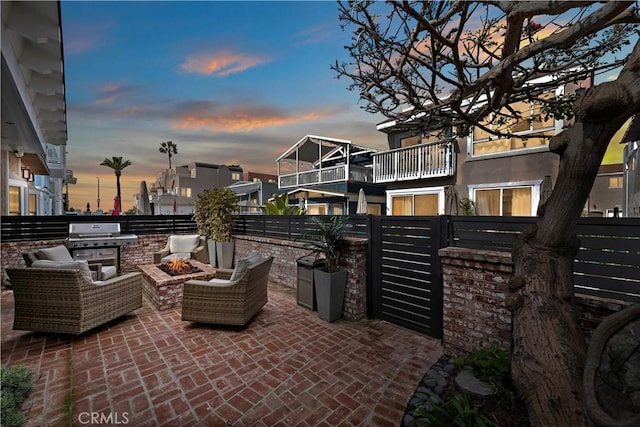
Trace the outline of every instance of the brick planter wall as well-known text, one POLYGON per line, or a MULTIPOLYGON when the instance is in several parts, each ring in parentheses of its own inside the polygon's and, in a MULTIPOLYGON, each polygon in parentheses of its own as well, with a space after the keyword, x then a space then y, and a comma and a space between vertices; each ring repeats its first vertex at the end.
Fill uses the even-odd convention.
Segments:
MULTIPOLYGON (((470 353, 493 344, 506 349, 511 348, 511 314, 504 306, 504 301, 509 292, 508 281, 514 271, 510 253, 453 247, 440 249, 439 253, 441 260, 443 279, 443 346, 446 354, 456 355, 470 353)), ((580 320, 587 339, 591 336, 594 329, 599 325, 603 318, 631 304, 629 303, 582 295, 576 295, 580 311, 580 320)))
MULTIPOLYGON (((309 255, 313 253, 301 242, 253 236, 239 235, 234 236, 236 244, 235 253, 238 258, 255 251, 259 252, 262 256, 275 256, 270 273, 270 280, 293 289, 297 288, 297 262, 298 258, 309 255)), ((348 320, 358 320, 366 317, 366 266, 368 241, 364 239, 348 239, 348 249, 343 258, 343 265, 347 270, 347 279, 343 317, 348 320)))

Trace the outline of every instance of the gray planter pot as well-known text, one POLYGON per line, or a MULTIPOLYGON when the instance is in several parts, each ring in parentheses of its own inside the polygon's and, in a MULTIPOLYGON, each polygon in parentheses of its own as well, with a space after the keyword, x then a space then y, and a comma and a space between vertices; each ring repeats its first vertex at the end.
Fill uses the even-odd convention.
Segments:
POLYGON ((342 318, 346 283, 346 269, 340 268, 334 273, 328 273, 325 268, 318 268, 314 270, 314 278, 317 306, 318 312, 320 319, 331 322, 342 318))
POLYGON ((216 246, 216 241, 211 239, 207 239, 207 245, 209 260, 210 265, 214 267, 217 267, 216 246))
POLYGON ((218 268, 222 268, 229 269, 233 268, 234 251, 235 245, 234 241, 229 242, 216 242, 217 266, 218 268))

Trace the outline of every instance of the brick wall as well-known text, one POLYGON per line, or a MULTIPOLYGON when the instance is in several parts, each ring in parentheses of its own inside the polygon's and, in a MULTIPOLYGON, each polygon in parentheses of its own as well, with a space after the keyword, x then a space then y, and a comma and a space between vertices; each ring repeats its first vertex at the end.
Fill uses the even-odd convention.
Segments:
MULTIPOLYGON (((252 236, 235 236, 236 244, 235 252, 237 257, 241 257, 253 251, 257 251, 264 256, 274 256, 274 261, 270 273, 270 280, 293 289, 297 288, 297 258, 311 254, 310 250, 305 248, 304 243, 285 240, 264 238, 252 236)), ((358 320, 366 317, 366 287, 367 253, 368 241, 364 239, 348 239, 348 249, 343 259, 343 264, 347 269, 347 282, 343 317, 348 320, 358 320)), ((125 246, 121 248, 121 271, 137 271, 137 265, 153 264, 153 253, 162 249, 166 245, 168 234, 138 236, 138 241, 136 245, 125 246)), ((6 279, 5 267, 25 267, 21 252, 34 251, 41 248, 67 244, 64 239, 55 240, 20 242, 5 242, 1 243, 2 279, 3 286, 6 279)))
MULTIPOLYGON (((493 344, 506 349, 511 348, 511 314, 504 306, 504 301, 509 292, 508 281, 513 271, 511 253, 452 247, 440 249, 443 280, 443 344, 445 353, 453 355, 469 353, 493 344)), ((588 339, 603 318, 631 304, 623 302, 582 295, 577 295, 577 300, 580 311, 580 320, 585 334, 588 339)))
MULTIPOLYGON (((238 258, 257 250, 262 256, 275 256, 270 273, 270 280, 293 289, 297 288, 297 259, 312 253, 302 242, 252 236, 238 235, 235 239, 236 244, 235 253, 238 258)), ((347 279, 343 317, 348 320, 358 320, 366 317, 366 287, 367 253, 368 241, 364 239, 348 239, 348 248, 343 258, 343 265, 347 270, 347 279)))

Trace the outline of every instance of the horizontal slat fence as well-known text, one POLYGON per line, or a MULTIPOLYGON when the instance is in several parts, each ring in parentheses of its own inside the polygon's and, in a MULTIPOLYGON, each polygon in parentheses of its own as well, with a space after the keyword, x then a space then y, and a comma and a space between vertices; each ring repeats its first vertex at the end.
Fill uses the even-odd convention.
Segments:
MULTIPOLYGON (((239 218, 235 223, 234 233, 238 234, 253 235, 262 237, 292 240, 305 240, 307 235, 315 229, 314 220, 323 216, 315 216, 307 215, 295 216, 247 215, 239 218)), ((345 235, 352 237, 359 237, 368 238, 370 233, 370 216, 362 215, 352 215, 348 217, 345 229, 345 235)))
MULTIPOLYGON (((578 222, 576 231, 580 241, 580 249, 576 257, 574 267, 574 285, 577 293, 640 303, 640 218, 581 218, 578 222)), ((453 216, 451 220, 451 228, 450 243, 454 246, 484 249, 510 252, 519 233, 535 222, 535 218, 525 217, 483 217, 453 216)))
POLYGON ((122 234, 137 234, 135 235, 173 233, 177 234, 194 233, 198 231, 192 215, 150 216, 137 215, 133 216, 99 216, 81 215, 73 216, 3 216, 1 220, 1 237, 3 242, 14 241, 49 240, 64 239, 68 237, 69 223, 120 223, 122 234))
MULTIPOLYGON (((578 223, 577 232, 581 240, 581 246, 576 259, 574 276, 576 291, 580 293, 635 302, 640 302, 640 218, 581 218, 578 223)), ((66 239, 69 223, 88 222, 119 222, 123 234, 182 234, 198 232, 192 215, 135 216, 99 216, 80 215, 74 216, 4 216, 0 219, 2 242, 66 239)), ((502 251, 510 251, 517 236, 525 227, 535 222, 535 218, 525 217, 494 217, 452 216, 449 222, 448 245, 502 251)), ((237 219, 235 233, 293 240, 304 240, 304 236, 313 229, 312 216, 244 216, 237 219)), ((347 229, 350 236, 368 238, 371 232, 371 216, 354 215, 349 217, 347 229)))

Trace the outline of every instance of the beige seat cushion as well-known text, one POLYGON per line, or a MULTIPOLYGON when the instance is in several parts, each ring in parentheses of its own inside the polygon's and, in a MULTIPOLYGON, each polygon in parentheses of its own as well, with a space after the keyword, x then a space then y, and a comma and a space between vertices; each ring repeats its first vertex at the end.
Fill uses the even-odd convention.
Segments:
POLYGON ((117 268, 114 266, 102 266, 101 271, 102 275, 102 279, 103 281, 117 276, 117 268))
POLYGON ((58 245, 50 248, 39 249, 36 253, 37 258, 41 260, 62 261, 74 261, 71 255, 66 247, 62 245, 58 245))
POLYGON ((37 260, 32 264, 32 268, 59 269, 67 269, 80 270, 82 276, 90 282, 94 281, 93 280, 92 273, 86 260, 68 261, 37 260))
POLYGON ((197 234, 193 235, 173 235, 169 236, 169 248, 171 253, 190 253, 194 251, 199 246, 200 240, 200 235, 197 234))

